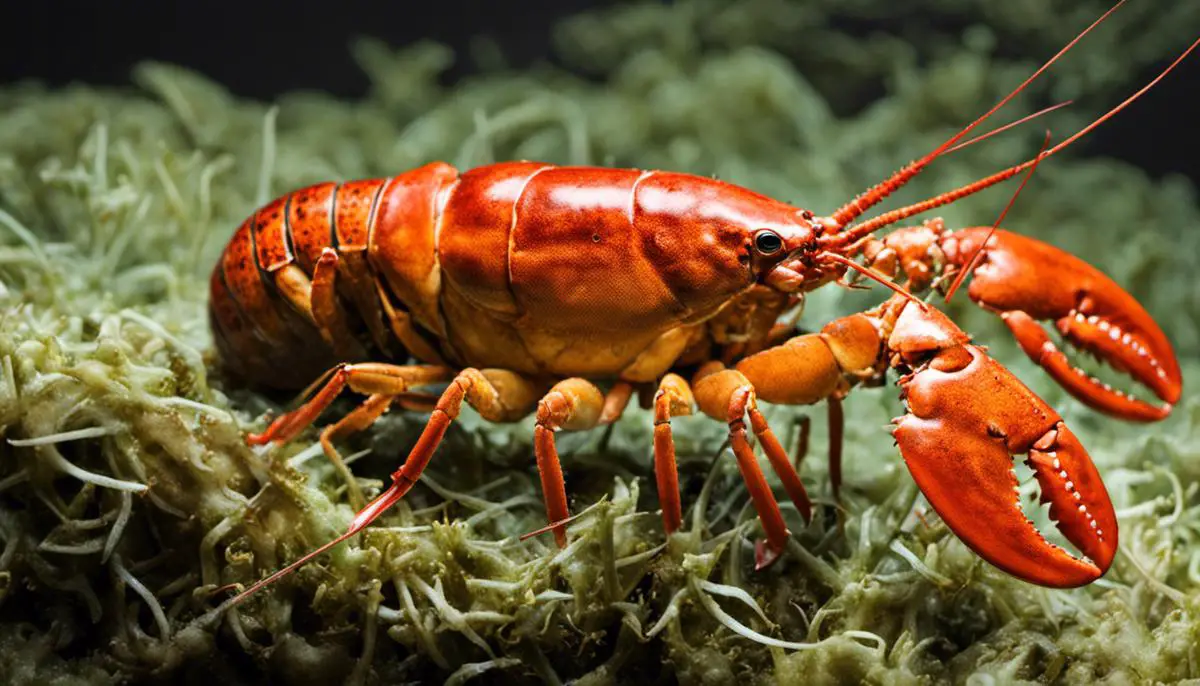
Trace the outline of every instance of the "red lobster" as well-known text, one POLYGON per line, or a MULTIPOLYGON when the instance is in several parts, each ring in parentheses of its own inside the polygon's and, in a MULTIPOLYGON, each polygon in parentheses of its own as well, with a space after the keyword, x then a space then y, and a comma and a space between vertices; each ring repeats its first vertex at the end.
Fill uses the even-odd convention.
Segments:
POLYGON ((875 230, 1016 176, 1090 131, 1157 82, 1200 43, 1195 43, 1156 80, 1086 128, 1039 156, 959 189, 855 225, 854 220, 913 177, 1028 84, 1100 21, 1101 17, 1004 100, 938 148, 825 218, 718 180, 677 173, 510 162, 465 171, 438 162, 386 179, 319 184, 289 193, 258 210, 237 230, 212 274, 210 320, 221 359, 233 374, 266 386, 295 389, 320 376, 309 400, 248 439, 251 444, 288 441, 309 426, 345 388, 368 397, 359 407, 320 433, 320 441, 360 511, 344 534, 241 593, 235 603, 360 531, 406 494, 420 476, 465 401, 490 421, 510 422, 536 411, 534 446, 549 523, 563 546, 569 510, 554 432, 584 430, 617 420, 634 392, 654 391, 654 465, 665 531, 674 533, 682 520, 670 418, 699 411, 729 426, 730 443, 766 535, 759 566, 779 556, 790 533, 748 441, 746 420, 792 502, 807 520, 812 506, 799 477, 757 405, 831 402, 831 474, 840 479, 841 400, 855 384, 881 381, 889 368, 896 370, 908 408, 893 434, 917 484, 953 532, 984 559, 1016 577, 1053 588, 1085 585, 1106 573, 1117 549, 1117 522, 1105 487, 1087 452, 1060 416, 939 311, 909 293, 972 274, 970 299, 1003 317, 1025 351, 1071 393, 1093 408, 1130 421, 1165 418, 1181 394, 1180 366, 1164 333, 1136 301, 1100 271, 1054 247, 992 227, 947 231, 936 221, 873 238, 875 230), (430 420, 387 490, 368 503, 332 443, 367 427, 393 404, 431 412, 430 420), (817 333, 797 335, 777 321, 811 289, 845 278, 851 268, 897 291, 878 308, 834 320, 817 333), (1164 403, 1156 405, 1113 389, 1072 368, 1037 321, 1053 320, 1063 335, 1146 385, 1164 403), (1044 540, 1020 510, 1011 458, 1026 453, 1059 528, 1085 557, 1078 558, 1044 540), (419 392, 422 387, 447 384, 439 397, 419 392), (888 280, 903 271, 908 288, 888 280))

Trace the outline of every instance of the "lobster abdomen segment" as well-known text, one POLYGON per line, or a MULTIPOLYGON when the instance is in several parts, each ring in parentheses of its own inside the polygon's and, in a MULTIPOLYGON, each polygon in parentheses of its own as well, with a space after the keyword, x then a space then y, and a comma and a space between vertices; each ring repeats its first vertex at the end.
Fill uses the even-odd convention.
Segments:
MULTIPOLYGON (((332 352, 324 346, 316 329, 282 301, 269 272, 259 266, 259 251, 256 244, 256 233, 270 237, 278 232, 263 229, 264 222, 257 221, 261 210, 239 227, 216 265, 210 280, 210 317, 218 354, 223 364, 231 371, 254 382, 275 387, 302 387, 304 375, 319 374, 332 352), (274 365, 286 358, 288 374, 280 374, 274 365)), ((275 257, 278 251, 267 247, 263 252, 269 257, 275 257)))
POLYGON ((296 262, 305 273, 311 275, 315 265, 323 249, 331 245, 332 212, 338 183, 321 183, 301 189, 287 195, 287 229, 283 234, 289 237, 294 251, 296 262))
POLYGON ((438 230, 446 195, 458 180, 458 172, 448 164, 436 162, 388 179, 382 191, 366 237, 367 253, 370 268, 384 280, 400 306, 412 313, 418 323, 436 335, 444 338, 445 328, 439 309, 438 296, 442 281, 442 269, 439 265, 438 246, 438 230))
POLYGON ((353 360, 340 359, 321 336, 308 307, 308 292, 296 297, 280 284, 286 273, 291 285, 300 280, 308 288, 323 250, 335 248, 343 259, 342 277, 335 281, 336 295, 358 339, 369 344, 371 330, 384 331, 378 308, 365 308, 361 283, 374 284, 377 280, 365 257, 376 209, 391 179, 375 179, 349 182, 316 184, 281 196, 259 209, 237 229, 214 270, 210 286, 210 314, 217 350, 223 364, 234 373, 260 385, 279 388, 301 388, 334 363, 353 360))

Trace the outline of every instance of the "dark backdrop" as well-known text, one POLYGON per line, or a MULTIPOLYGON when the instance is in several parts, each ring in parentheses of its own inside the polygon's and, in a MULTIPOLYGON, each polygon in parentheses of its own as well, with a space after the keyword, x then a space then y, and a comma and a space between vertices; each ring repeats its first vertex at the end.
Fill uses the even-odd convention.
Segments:
MULTIPOLYGON (((550 58, 550 27, 561 18, 585 8, 615 4, 610 0, 381 0, 369 3, 340 0, 295 0, 269 3, 250 0, 163 0, 140 2, 129 0, 11 0, 0 5, 0 84, 33 77, 58 85, 78 81, 94 84, 128 85, 131 66, 144 59, 169 61, 193 68, 222 83, 238 95, 267 100, 282 92, 298 89, 320 89, 344 97, 362 96, 368 82, 350 56, 348 45, 353 36, 373 35, 399 46, 425 37, 447 43, 465 57, 472 36, 485 33, 497 41, 515 66, 550 58)), ((1121 157, 1157 176, 1172 172, 1184 172, 1200 185, 1200 99, 1200 54, 1195 54, 1153 92, 1080 142, 1079 149, 1121 157), (1187 139, 1163 141, 1164 131, 1187 139)), ((452 79, 471 72, 470 60, 460 59, 447 76, 452 79)), ((1169 62, 1149 67, 1142 80, 1148 80, 1169 62)))
MULTIPOLYGON (((372 35, 398 46, 426 38, 444 42, 464 54, 473 35, 485 33, 497 39, 516 65, 544 59, 550 49, 550 28, 557 20, 584 9, 616 4, 602 0, 378 0, 374 2, 347 2, 343 0, 292 0, 269 2, 226 0, 12 0, 0 4, 0 52, 3 58, 2 82, 32 76, 58 83, 77 81, 125 85, 132 65, 146 59, 173 62, 196 69, 243 96, 268 99, 277 94, 302 88, 322 89, 340 96, 355 97, 364 94, 368 81, 350 55, 349 44, 355 36, 372 35)), ((470 68, 469 60, 459 59, 450 76, 461 76, 470 68)))

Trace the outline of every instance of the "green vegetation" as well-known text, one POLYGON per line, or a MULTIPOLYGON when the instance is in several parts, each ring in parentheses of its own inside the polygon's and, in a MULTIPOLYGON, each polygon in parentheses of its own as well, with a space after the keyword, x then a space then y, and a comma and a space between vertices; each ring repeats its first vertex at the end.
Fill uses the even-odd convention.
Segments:
MULTIPOLYGON (((560 437, 575 512, 569 547, 559 552, 548 537, 517 538, 545 524, 530 443, 532 423, 491 426, 466 409, 420 485, 376 526, 225 616, 214 612, 230 584, 247 584, 341 532, 354 513, 311 431, 284 448, 254 452, 242 437, 291 398, 266 398, 223 384, 209 358, 206 277, 236 225, 263 200, 310 182, 392 174, 439 158, 464 167, 510 158, 665 168, 713 175, 824 212, 933 147, 1001 96, 1107 7, 1087 3, 919 3, 929 21, 901 23, 887 2, 697 1, 635 4, 572 18, 557 29, 561 56, 588 78, 545 67, 511 71, 487 41, 477 46, 485 74, 449 88, 436 80, 455 56, 432 43, 394 50, 371 40, 352 47, 374 87, 359 103, 296 92, 269 104, 241 100, 200 75, 163 64, 141 64, 127 90, 17 84, 0 88, 0 477, 0 671, 6 683, 118 683, 129 678, 244 683, 265 672, 286 683, 465 681, 482 674, 515 682, 872 683, 1151 682, 1200 676, 1200 402, 1200 282, 1194 279, 1200 220, 1194 187, 1179 177, 1155 181, 1126 164, 1068 153, 1042 165, 1005 225, 1051 241, 1107 271, 1158 316, 1184 361, 1185 397, 1170 420, 1149 427, 1108 420, 1070 399, 1023 356, 998 321, 959 297, 947 312, 1064 414, 1091 452, 1119 509, 1122 548, 1107 578, 1084 589, 1052 592, 1013 580, 973 556, 922 504, 888 434, 888 420, 903 410, 893 387, 859 390, 847 402, 845 529, 826 516, 807 527, 788 509, 795 542, 779 564, 756 574, 751 546, 759 530, 732 459, 719 457, 724 427, 700 416, 676 420, 687 530, 664 543, 651 484, 650 415, 635 407, 612 431, 560 437)), ((1068 97, 1078 102, 1047 119, 1058 140, 1124 97, 1144 69, 1183 48, 1200 22, 1200 7, 1141 3, 1124 8, 1046 78, 1003 111, 1004 120, 1068 97)), ((1036 153, 1044 131, 1039 123, 944 158, 891 203, 926 196, 1036 153)), ((342 446, 365 485, 378 489, 415 439, 424 417, 395 412, 342 446)), ((803 475, 811 493, 829 506, 824 409, 771 407, 769 416, 782 434, 794 437, 800 416, 811 415, 815 431, 803 475)), ((803 320, 810 327, 878 301, 881 289, 852 293, 829 286, 812 297, 803 320)), ((1009 185, 940 211, 951 226, 989 224, 1007 199, 1009 185)), ((1025 471, 1022 490, 1031 499, 1036 485, 1025 471)))

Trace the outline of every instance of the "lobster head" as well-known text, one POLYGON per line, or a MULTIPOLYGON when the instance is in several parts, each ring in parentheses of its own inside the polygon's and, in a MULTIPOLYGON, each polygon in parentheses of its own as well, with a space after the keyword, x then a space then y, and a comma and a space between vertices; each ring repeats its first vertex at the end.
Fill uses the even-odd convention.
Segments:
POLYGON ((794 224, 752 227, 748 232, 747 249, 752 267, 760 282, 779 292, 790 294, 811 290, 837 279, 845 273, 848 261, 840 259, 840 253, 831 253, 830 248, 843 248, 830 240, 830 235, 838 229, 826 223, 828 219, 815 217, 811 211, 791 209, 790 213, 794 224))

